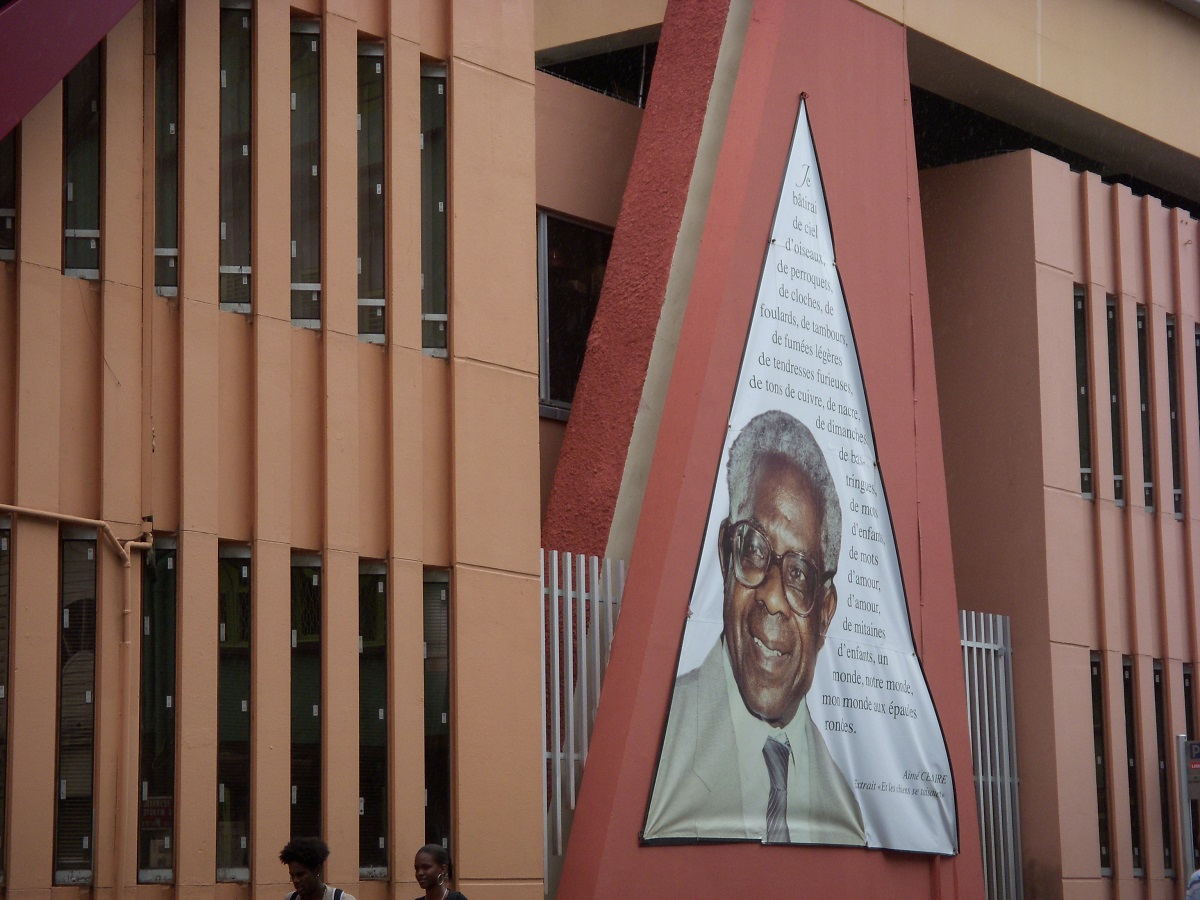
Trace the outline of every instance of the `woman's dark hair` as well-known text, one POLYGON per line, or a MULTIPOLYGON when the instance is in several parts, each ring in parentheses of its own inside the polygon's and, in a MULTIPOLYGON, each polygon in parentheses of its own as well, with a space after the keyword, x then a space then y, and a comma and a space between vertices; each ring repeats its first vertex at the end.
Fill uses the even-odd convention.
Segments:
POLYGON ((280 853, 279 858, 282 863, 297 863, 311 870, 321 867, 328 857, 330 852, 328 846, 320 838, 312 837, 300 837, 293 839, 286 844, 280 853))
POLYGON ((447 877, 452 880, 454 876, 453 869, 453 865, 448 850, 439 844, 426 844, 417 851, 417 855, 424 853, 430 856, 438 866, 446 866, 447 877))

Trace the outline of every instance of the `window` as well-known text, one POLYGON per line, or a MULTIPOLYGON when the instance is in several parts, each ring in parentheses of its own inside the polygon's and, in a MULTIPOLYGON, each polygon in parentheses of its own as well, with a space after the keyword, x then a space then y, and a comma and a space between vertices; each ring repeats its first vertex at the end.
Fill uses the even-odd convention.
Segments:
POLYGON ((61 544, 58 765, 54 884, 90 884, 92 879, 95 654, 96 646, 96 541, 94 531, 65 530, 61 544))
POLYGON ((1130 657, 1124 656, 1122 662, 1123 696, 1124 703, 1127 768, 1133 871, 1134 877, 1145 877, 1144 863, 1142 852, 1142 828, 1140 814, 1140 786, 1136 732, 1136 714, 1134 698, 1133 665, 1130 657))
POLYGON ((175 541, 161 538, 155 541, 154 551, 144 567, 141 642, 141 702, 139 766, 138 882, 170 882, 173 878, 175 763, 176 587, 177 581, 175 541))
POLYGON ((388 874, 387 861, 388 806, 387 729, 387 578, 384 564, 362 562, 360 566, 359 601, 360 795, 360 879, 386 879, 388 874))
POLYGON ((251 200, 252 20, 248 2, 237 0, 223 0, 220 15, 220 124, 219 179, 220 242, 219 259, 219 299, 222 308, 243 313, 251 312, 251 257, 252 243, 251 200))
POLYGON ((297 554, 293 556, 291 575, 291 824, 290 833, 294 835, 317 835, 321 833, 321 608, 320 557, 297 554))
MULTIPOLYGON (((1183 664, 1183 692, 1186 736, 1188 740, 1194 740, 1196 735, 1195 724, 1195 715, 1194 672, 1192 664, 1183 664)), ((1200 860, 1200 830, 1193 826, 1191 836, 1193 847, 1193 859, 1200 860)), ((1200 823, 1200 801, 1190 800, 1192 823, 1200 823)))
POLYGON ((386 332, 386 258, 385 231, 386 211, 384 190, 385 162, 384 100, 385 90, 383 44, 363 42, 359 45, 358 68, 358 329, 360 340, 383 344, 386 332))
MULTIPOLYGON (((6 781, 7 776, 8 724, 8 707, 7 690, 9 666, 10 614, 11 528, 7 518, 0 516, 0 811, 7 810, 6 781)), ((6 816, 0 814, 0 847, 5 845, 7 836, 5 828, 6 816)), ((4 855, 0 853, 0 883, 4 875, 4 855)))
POLYGON ((449 847, 450 833, 450 732, 449 573, 442 571, 426 571, 424 580, 425 700, 426 842, 449 847))
POLYGON ((15 256, 16 196, 16 128, 0 140, 0 260, 13 260, 15 256))
POLYGON ((101 48, 98 44, 63 80, 64 257, 63 270, 66 275, 97 280, 100 276, 100 249, 101 59, 101 48))
POLYGON ((1088 345, 1088 315, 1085 288, 1077 283, 1074 287, 1074 318, 1077 410, 1078 418, 1081 493, 1090 500, 1094 497, 1093 479, 1089 381, 1090 357, 1088 345))
POLYGON ((1166 347, 1170 425, 1174 515, 1178 519, 1183 519, 1183 496, 1181 472, 1181 459, 1178 370, 1178 341, 1175 316, 1166 315, 1166 347))
MULTIPOLYGON (((1120 367, 1116 298, 1112 295, 1106 295, 1108 366, 1109 379, 1111 434, 1114 480, 1114 497, 1117 504, 1123 506, 1125 502, 1125 477, 1123 451, 1124 432, 1122 418, 1120 367)), ((1198 336, 1198 358, 1200 358, 1200 336, 1198 336)))
POLYGON ((444 67, 423 66, 421 77, 421 169, 422 191, 421 203, 422 239, 422 347, 428 355, 446 356, 448 351, 447 268, 447 231, 446 220, 447 192, 447 129, 446 80, 444 67))
POLYGON ((249 548, 223 545, 219 550, 218 569, 219 607, 217 809, 217 881, 249 881, 250 794, 251 774, 250 740, 251 666, 251 591, 252 575, 249 548))
POLYGON ((321 173, 320 36, 318 22, 311 20, 292 20, 291 44, 291 316, 293 324, 301 327, 321 328, 321 173))
POLYGON ((1194 692, 1193 669, 1192 664, 1183 664, 1183 688, 1186 736, 1188 740, 1193 740, 1195 733, 1194 692))
POLYGON ((1171 744, 1168 734, 1165 713, 1164 686, 1163 681, 1164 674, 1162 661, 1157 660, 1153 662, 1154 694, 1158 764, 1158 775, 1163 848, 1163 861, 1166 877, 1174 877, 1173 846, 1168 768, 1171 755, 1167 752, 1171 744))
POLYGON ((590 329, 596 310, 612 240, 609 232, 562 218, 543 211, 538 214, 540 361, 540 390, 543 415, 564 419, 572 402, 576 384, 581 370, 590 329))
POLYGON ((155 0, 155 225, 154 278, 156 292, 162 296, 176 296, 178 292, 178 202, 179 90, 179 0, 155 0))
POLYGON ((1154 512, 1153 454, 1149 386, 1149 366, 1147 345, 1148 341, 1146 309, 1144 305, 1137 304, 1137 344, 1139 375, 1139 396, 1140 400, 1144 489, 1144 501, 1147 512, 1154 512))
POLYGON ((538 59, 538 69, 543 71, 643 109, 648 94, 658 46, 657 41, 566 61, 556 62, 538 59))
POLYGON ((1105 713, 1102 670, 1100 653, 1092 652, 1091 657, 1091 683, 1094 751, 1096 778, 1100 864, 1102 875, 1112 876, 1109 798, 1107 778, 1107 752, 1105 742, 1105 713))

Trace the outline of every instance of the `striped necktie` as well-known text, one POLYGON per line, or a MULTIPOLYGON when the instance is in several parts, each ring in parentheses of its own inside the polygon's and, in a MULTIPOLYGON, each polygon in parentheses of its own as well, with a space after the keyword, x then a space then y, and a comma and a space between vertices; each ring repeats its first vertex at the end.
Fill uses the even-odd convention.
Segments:
POLYGON ((781 741, 769 737, 763 745, 763 755, 768 769, 770 784, 766 818, 766 842, 771 843, 790 843, 790 838, 786 817, 787 801, 788 764, 790 753, 790 747, 781 741))

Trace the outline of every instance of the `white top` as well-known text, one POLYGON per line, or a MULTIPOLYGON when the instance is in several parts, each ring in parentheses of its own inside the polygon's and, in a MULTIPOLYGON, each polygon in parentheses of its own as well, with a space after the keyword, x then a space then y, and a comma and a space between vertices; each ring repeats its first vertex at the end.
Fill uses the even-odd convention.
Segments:
MULTIPOLYGON (((741 779, 744 820, 747 836, 765 839, 766 814, 770 789, 769 774, 763 752, 765 741, 772 737, 790 747, 787 788, 787 817, 790 841, 794 843, 814 843, 822 839, 813 833, 811 823, 823 816, 817 812, 812 788, 814 780, 807 700, 803 698, 792 720, 786 726, 776 727, 756 717, 748 711, 738 689, 726 645, 722 658, 729 709, 733 720, 741 779)), ((839 803, 840 820, 851 821, 857 819, 857 810, 844 803, 839 803)), ((827 791, 824 801, 827 805, 831 799, 827 791)))

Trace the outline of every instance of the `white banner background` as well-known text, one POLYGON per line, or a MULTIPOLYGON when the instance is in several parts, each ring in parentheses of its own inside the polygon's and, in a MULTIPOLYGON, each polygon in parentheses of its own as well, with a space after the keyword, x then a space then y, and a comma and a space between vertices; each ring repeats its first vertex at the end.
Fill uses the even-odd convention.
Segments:
POLYGON ((952 777, 945 742, 913 644, 904 587, 846 304, 836 267, 829 217, 806 108, 802 102, 739 376, 701 552, 677 675, 697 668, 722 632, 722 581, 717 554, 719 526, 728 513, 727 461, 730 444, 750 419, 768 409, 781 409, 807 425, 821 446, 840 494, 843 519, 842 551, 835 579, 839 605, 818 661, 807 703, 813 720, 860 803, 869 847, 951 854, 958 850, 952 777))

